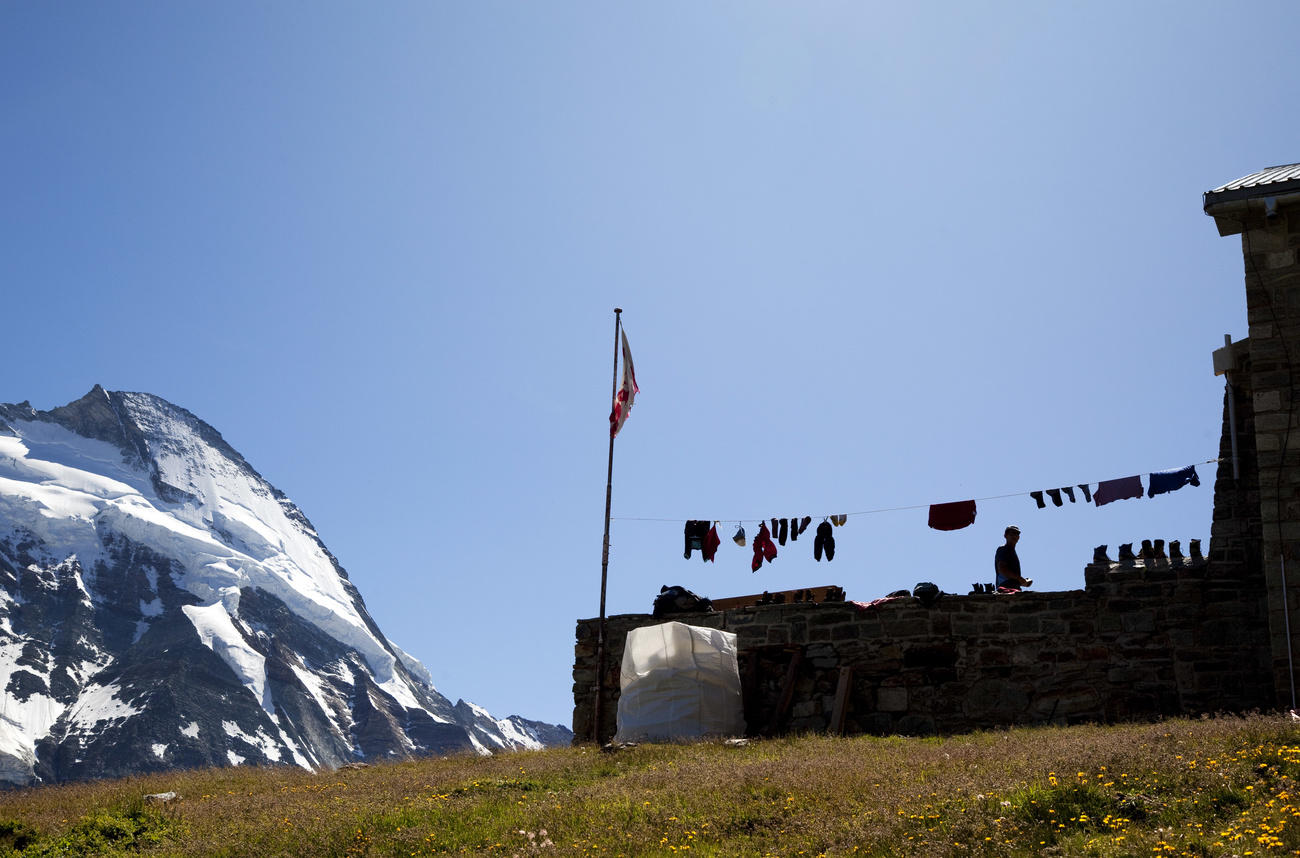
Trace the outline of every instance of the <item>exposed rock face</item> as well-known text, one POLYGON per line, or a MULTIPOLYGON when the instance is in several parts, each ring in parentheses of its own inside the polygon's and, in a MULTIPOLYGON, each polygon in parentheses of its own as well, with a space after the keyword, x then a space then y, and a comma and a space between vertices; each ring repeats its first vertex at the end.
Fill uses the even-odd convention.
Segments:
POLYGON ((0 405, 0 683, 0 784, 16 785, 115 776, 180 767, 286 763, 310 768, 333 767, 356 761, 569 743, 568 730, 515 717, 498 720, 473 704, 451 703, 435 689, 426 669, 387 640, 368 613, 358 592, 304 515, 206 424, 190 413, 149 394, 108 392, 97 386, 80 400, 44 413, 27 405, 0 405))

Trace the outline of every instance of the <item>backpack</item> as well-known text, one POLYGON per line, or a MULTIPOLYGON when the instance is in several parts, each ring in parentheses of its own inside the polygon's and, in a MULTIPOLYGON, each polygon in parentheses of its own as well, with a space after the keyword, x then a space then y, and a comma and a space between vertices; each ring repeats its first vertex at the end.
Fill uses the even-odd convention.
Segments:
POLYGON ((653 608, 653 617, 658 618, 679 614, 696 613, 714 613, 714 609, 710 600, 697 595, 683 587, 675 585, 661 587, 660 594, 655 598, 653 608))
POLYGON ((938 586, 931 582, 919 582, 913 590, 912 595, 924 605, 929 606, 942 594, 938 586))

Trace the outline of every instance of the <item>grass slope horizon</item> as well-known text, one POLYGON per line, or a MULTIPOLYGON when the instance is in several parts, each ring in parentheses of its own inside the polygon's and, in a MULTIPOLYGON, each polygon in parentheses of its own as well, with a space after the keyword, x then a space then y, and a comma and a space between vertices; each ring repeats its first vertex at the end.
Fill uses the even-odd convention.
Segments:
POLYGON ((0 855, 221 855, 225 856, 602 855, 830 856, 835 855, 1138 855, 1234 856, 1300 854, 1300 731, 1287 715, 1253 714, 1123 725, 1017 728, 938 738, 796 736, 731 745, 713 742, 635 746, 609 754, 592 745, 480 757, 437 758, 318 773, 288 768, 235 768, 166 773, 112 781, 30 788, 0 794, 0 855), (167 803, 150 802, 146 794, 176 792, 167 803))

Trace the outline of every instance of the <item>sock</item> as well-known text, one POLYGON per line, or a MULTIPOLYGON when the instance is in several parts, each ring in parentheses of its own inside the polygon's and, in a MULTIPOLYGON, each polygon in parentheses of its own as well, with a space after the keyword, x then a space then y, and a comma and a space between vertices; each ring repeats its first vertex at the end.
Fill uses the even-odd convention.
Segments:
POLYGON ((1045 492, 1051 499, 1056 507, 1059 507, 1063 505, 1060 489, 1049 489, 1045 492))
POLYGON ((1042 491, 1029 492, 1030 496, 1035 500, 1038 509, 1043 509, 1046 505, 1044 500, 1042 491))
POLYGON ((1080 488, 1083 494, 1086 503, 1092 503, 1092 495, 1088 484, 1078 484, 1078 488, 1080 488))
POLYGON ((1071 503, 1076 503, 1076 499, 1073 487, 1062 487, 1060 491, 1064 492, 1069 499, 1071 503))

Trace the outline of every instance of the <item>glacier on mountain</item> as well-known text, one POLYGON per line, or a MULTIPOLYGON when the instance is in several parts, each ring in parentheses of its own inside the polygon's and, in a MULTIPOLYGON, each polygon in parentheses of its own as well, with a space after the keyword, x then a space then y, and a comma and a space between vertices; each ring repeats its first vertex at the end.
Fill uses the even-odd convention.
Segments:
POLYGON ((353 760, 544 746, 569 741, 568 730, 519 718, 497 719, 473 704, 452 704, 437 691, 426 667, 384 638, 349 579, 301 510, 257 473, 213 428, 185 410, 149 394, 109 392, 98 386, 77 402, 43 413, 23 404, 0 406, 0 698, 0 784, 21 784, 116 775, 180 766, 291 762, 309 768, 336 766, 353 760))

